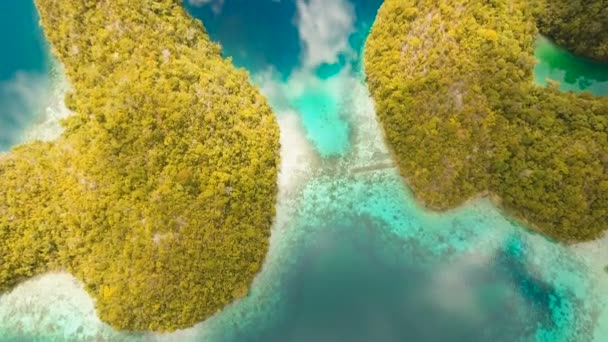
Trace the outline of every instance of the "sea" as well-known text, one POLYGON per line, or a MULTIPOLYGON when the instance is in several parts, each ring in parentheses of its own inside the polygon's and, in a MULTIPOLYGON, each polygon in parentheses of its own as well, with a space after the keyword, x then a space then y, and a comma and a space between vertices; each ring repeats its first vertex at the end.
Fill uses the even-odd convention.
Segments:
MULTIPOLYGON (((608 341, 608 275, 604 269, 608 261, 608 239, 568 246, 548 239, 502 213, 487 200, 476 200, 448 212, 434 213, 420 205, 402 180, 384 140, 366 84, 362 60, 365 41, 382 0, 184 0, 184 6, 191 15, 201 20, 210 36, 237 67, 244 68, 270 102, 281 128, 281 165, 277 211, 268 256, 247 297, 233 303, 209 319, 190 328, 168 334, 117 331, 96 318, 94 304, 77 280, 65 273, 49 273, 27 281, 0 297, 0 341, 151 341, 284 342, 510 341, 608 341)), ((0 58, 0 150, 9 151, 12 146, 36 139, 51 139, 61 133, 55 122, 70 112, 62 106, 62 97, 69 86, 43 39, 32 0, 0 3, 0 40, 5 52, 0 58)), ((545 86, 548 78, 559 82, 562 91, 589 91, 598 96, 608 95, 608 66, 571 55, 540 36, 537 46, 536 84, 545 86)))

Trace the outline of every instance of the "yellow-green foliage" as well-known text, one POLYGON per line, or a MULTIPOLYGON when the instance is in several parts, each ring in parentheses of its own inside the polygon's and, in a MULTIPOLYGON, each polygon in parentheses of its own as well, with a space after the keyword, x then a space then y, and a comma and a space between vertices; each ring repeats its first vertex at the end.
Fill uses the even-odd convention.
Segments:
POLYGON ((588 94, 560 93, 555 86, 540 88, 533 83, 534 45, 538 32, 534 18, 534 11, 526 0, 385 0, 366 46, 366 69, 372 94, 376 102, 378 114, 403 175, 419 198, 431 208, 442 210, 457 206, 477 194, 489 194, 517 216, 554 238, 569 241, 595 238, 608 226, 608 98, 597 98, 588 94))
POLYGON ((539 28, 541 32, 578 55, 589 57, 594 59, 608 62, 608 0, 548 0, 542 1, 536 0, 541 7, 537 14, 539 28))
POLYGON ((188 17, 178 0, 36 0, 44 31, 58 58, 64 65, 74 91, 65 99, 74 115, 66 119, 64 136, 52 143, 35 143, 15 148, 0 159, 0 290, 7 290, 24 279, 44 271, 65 269, 81 280, 95 300, 98 313, 103 320, 120 329, 168 331, 189 326, 210 316, 235 299, 245 295, 266 254, 275 205, 279 141, 278 126, 266 101, 248 81, 248 75, 220 57, 220 48, 208 39, 201 23, 188 17))

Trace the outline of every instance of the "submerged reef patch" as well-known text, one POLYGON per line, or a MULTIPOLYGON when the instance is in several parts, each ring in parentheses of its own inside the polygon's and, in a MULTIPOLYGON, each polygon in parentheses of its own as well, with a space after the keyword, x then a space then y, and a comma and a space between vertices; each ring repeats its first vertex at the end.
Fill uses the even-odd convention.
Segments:
POLYGON ((596 238, 608 225, 608 99, 585 93, 561 93, 554 84, 544 88, 534 85, 534 47, 539 31, 537 27, 538 5, 523 1, 405 0, 386 0, 380 10, 366 46, 365 66, 372 95, 375 100, 379 117, 402 174, 421 201, 431 208, 441 210, 452 208, 479 194, 488 196, 520 219, 551 237, 568 242, 596 238))
POLYGON ((279 128, 267 101, 249 81, 246 71, 235 69, 230 61, 222 59, 219 46, 209 40, 201 23, 189 17, 178 0, 132 1, 36 0, 42 26, 55 55, 64 66, 73 90, 66 96, 66 105, 74 114, 63 121, 65 132, 55 141, 33 143, 17 147, 0 157, 0 291, 6 291, 25 279, 50 270, 66 270, 83 282, 87 291, 95 298, 97 311, 101 319, 118 329, 168 331, 190 326, 212 315, 234 300, 245 296, 267 253, 277 191, 277 169, 279 162, 279 128))

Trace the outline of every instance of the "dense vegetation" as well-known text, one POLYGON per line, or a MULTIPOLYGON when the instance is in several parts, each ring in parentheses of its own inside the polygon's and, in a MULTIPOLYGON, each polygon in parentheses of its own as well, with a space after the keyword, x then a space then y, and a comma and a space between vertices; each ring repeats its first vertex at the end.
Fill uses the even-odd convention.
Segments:
POLYGON ((608 0, 546 0, 534 2, 541 6, 537 14, 539 28, 541 32, 576 54, 594 59, 608 62, 608 0))
POLYGON ((519 218, 534 226, 540 231, 563 241, 591 239, 599 235, 608 225, 608 98, 597 98, 589 94, 560 93, 554 84, 544 89, 533 84, 534 43, 538 33, 535 18, 536 9, 525 0, 385 0, 366 46, 366 68, 369 84, 386 137, 396 156, 401 172, 422 202, 437 210, 452 208, 479 194, 488 195, 519 218))
POLYGON ((188 17, 178 0, 124 0, 104 1, 82 0, 36 0, 42 25, 55 54, 64 65, 73 90, 65 100, 74 114, 64 122, 65 134, 52 144, 39 142, 16 148, 0 158, 0 290, 7 290, 24 279, 48 270, 67 270, 83 281, 90 294, 95 297, 97 310, 103 320, 120 329, 168 331, 189 326, 208 317, 235 299, 245 295, 266 254, 276 194, 279 136, 278 127, 266 101, 248 81, 248 75, 221 58, 219 47, 208 39, 201 23, 188 17))

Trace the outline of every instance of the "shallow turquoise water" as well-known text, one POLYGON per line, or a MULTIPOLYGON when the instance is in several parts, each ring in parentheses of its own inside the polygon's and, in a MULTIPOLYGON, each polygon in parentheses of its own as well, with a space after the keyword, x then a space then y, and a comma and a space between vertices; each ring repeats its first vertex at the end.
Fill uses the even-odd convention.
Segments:
POLYGON ((291 103, 300 115, 302 119, 302 123, 306 132, 314 132, 309 134, 310 138, 314 139, 315 145, 320 153, 325 156, 332 155, 339 155, 345 153, 349 147, 349 127, 348 122, 342 119, 340 115, 340 108, 335 98, 322 91, 315 89, 309 89, 291 103))
POLYGON ((560 83, 560 89, 564 91, 588 91, 598 96, 608 95, 608 63, 600 63, 588 60, 575 56, 554 44, 546 38, 540 38, 537 43, 536 56, 539 61, 535 69, 535 77, 537 82, 546 86, 546 80, 549 79, 560 83))
POLYGON ((225 54, 233 58, 236 65, 246 68, 254 75, 264 74, 264 84, 269 81, 279 88, 278 92, 269 97, 274 106, 281 112, 291 109, 300 115, 308 138, 322 157, 343 157, 349 150, 351 129, 341 104, 342 94, 349 91, 340 80, 342 76, 350 77, 361 61, 357 55, 373 22, 376 11, 382 0, 358 0, 353 3, 336 1, 329 6, 333 11, 325 11, 313 0, 310 7, 304 6, 314 20, 299 20, 298 11, 307 2, 262 0, 258 1, 235 0, 222 2, 221 11, 214 5, 200 6, 186 5, 190 12, 203 21, 212 39, 221 43, 225 54), (324 16, 335 22, 344 21, 348 25, 316 26, 315 22, 321 22, 324 16), (314 58, 312 63, 307 62, 308 50, 319 53, 322 58, 314 58), (326 49, 336 49, 328 54, 318 50, 318 45, 326 49), (348 18, 338 14, 337 9, 349 14, 348 18), (346 44, 340 49, 342 43, 346 44))
POLYGON ((583 335, 573 331, 572 326, 584 326, 589 316, 577 290, 589 287, 585 265, 556 245, 548 255, 533 249, 536 238, 503 218, 487 202, 446 215, 428 214, 415 205, 394 172, 375 172, 354 177, 323 177, 308 184, 299 201, 300 214, 293 220, 290 260, 276 261, 286 267, 274 280, 280 282, 272 289, 255 290, 241 308, 233 308, 213 322, 211 340, 224 341, 430 341, 554 341, 585 340, 583 335), (558 267, 564 279, 550 276, 540 267, 558 267), (269 307, 258 307, 259 313, 250 313, 261 303, 269 307))
MULTIPOLYGON (((605 341, 608 322, 606 275, 596 255, 557 244, 531 232, 505 217, 486 200, 443 214, 430 213, 417 205, 388 158, 360 69, 360 50, 381 0, 347 0, 273 1, 226 0, 223 4, 187 8, 205 22, 212 39, 220 42, 236 64, 249 69, 251 76, 269 98, 282 125, 283 139, 301 135, 303 140, 284 140, 284 154, 302 154, 295 164, 306 166, 302 177, 295 179, 292 192, 281 194, 268 258, 248 297, 226 308, 223 312, 190 329, 167 335, 118 333, 95 319, 93 306, 76 288, 45 282, 0 298, 0 340, 37 339, 42 341, 81 340, 169 340, 235 342, 348 341, 605 341), (284 125, 285 120, 295 118, 295 126, 284 125), (310 14, 312 21, 302 20, 302 13, 310 14), (42 288, 58 296, 39 294, 42 288), (38 293, 35 301, 26 297, 38 293)), ((541 65, 551 63, 540 53, 541 65)))

